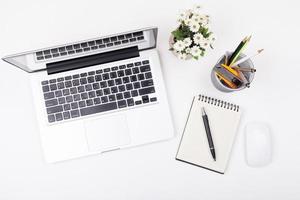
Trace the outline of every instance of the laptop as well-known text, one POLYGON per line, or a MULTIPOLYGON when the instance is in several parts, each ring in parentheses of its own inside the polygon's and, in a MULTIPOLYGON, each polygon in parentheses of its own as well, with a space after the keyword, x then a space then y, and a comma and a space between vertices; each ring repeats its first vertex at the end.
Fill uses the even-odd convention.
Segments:
POLYGON ((40 133, 42 145, 46 161, 51 163, 80 157, 108 152, 168 139, 174 137, 174 131, 158 54, 156 47, 158 30, 154 27, 137 30, 61 45, 46 48, 3 57, 3 60, 27 72, 30 78, 36 115, 40 133))

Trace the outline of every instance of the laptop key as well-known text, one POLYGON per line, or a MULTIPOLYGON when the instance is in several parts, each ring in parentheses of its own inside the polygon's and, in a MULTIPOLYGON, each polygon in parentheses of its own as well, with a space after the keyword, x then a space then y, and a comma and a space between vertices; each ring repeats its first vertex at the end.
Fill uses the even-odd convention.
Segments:
POLYGON ((144 38, 144 36, 141 36, 137 37, 137 40, 143 40, 144 38))
POLYGON ((123 94, 121 93, 120 93, 116 94, 117 101, 118 100, 124 99, 123 98, 123 94))
POLYGON ((140 82, 134 82, 133 87, 134 85, 134 89, 137 89, 141 87, 140 82))
POLYGON ((135 105, 139 105, 142 104, 142 101, 140 100, 136 101, 135 100, 135 105))
POLYGON ((73 85, 74 86, 78 86, 80 83, 79 79, 76 79, 72 81, 73 85))
POLYGON ((145 64, 149 64, 149 60, 145 60, 141 62, 143 63, 141 64, 147 65, 145 64))
POLYGON ((101 102, 100 98, 94 98, 94 104, 96 105, 101 104, 101 102))
POLYGON ((92 83, 96 81, 95 80, 94 76, 90 76, 87 78, 88 82, 88 83, 92 83))
POLYGON ((121 92, 125 91, 125 86, 123 85, 119 85, 121 86, 118 86, 119 91, 121 92))
POLYGON ((126 100, 120 100, 122 101, 118 101, 118 106, 119 108, 123 108, 127 107, 126 100))
POLYGON ((92 85, 94 90, 100 89, 100 87, 99 83, 95 83, 92 85))
POLYGON ((52 113, 52 115, 48 115, 48 122, 51 123, 55 122, 55 117, 52 113))
POLYGON ((114 80, 108 80, 107 82, 109 87, 111 87, 115 85, 115 84, 114 80))
POLYGON ((61 97, 62 95, 62 91, 61 90, 57 90, 56 92, 55 90, 55 96, 57 97, 61 97))
POLYGON ((56 114, 55 115, 56 121, 62 121, 63 120, 63 116, 62 113, 58 113, 56 114))
POLYGON ((85 107, 86 107, 86 105, 85 101, 81 101, 78 103, 80 108, 85 107))
POLYGON ((70 81, 66 81, 65 84, 66 88, 72 87, 72 82, 70 81))
POLYGON ((88 99, 87 101, 86 99, 86 105, 88 106, 92 106, 93 104, 93 103, 92 99, 88 99))
POLYGON ((66 121, 66 119, 70 119, 70 112, 68 111, 64 112, 63 113, 63 117, 66 121))
POLYGON ((147 87, 149 88, 145 88, 139 89, 139 94, 142 95, 153 93, 155 92, 155 88, 153 87, 147 87))
POLYGON ((90 84, 86 85, 85 86, 85 90, 88 91, 92 90, 92 85, 90 84))
POLYGON ((96 90, 96 95, 98 96, 102 96, 103 95, 103 91, 101 90, 96 90))
POLYGON ((147 79, 149 80, 141 81, 142 88, 143 87, 148 87, 153 85, 153 80, 151 79, 147 79))
POLYGON ((117 73, 118 77, 123 77, 125 75, 124 70, 119 70, 117 73))
POLYGON ((144 80, 145 78, 144 74, 138 74, 138 80, 144 80))
POLYGON ((66 96, 66 100, 68 103, 73 102, 73 98, 70 94, 69 96, 66 96))
POLYGON ((126 83, 126 90, 132 90, 133 88, 133 87, 132 83, 128 83, 127 85, 126 83))
POLYGON ((145 73, 146 80, 147 79, 152 78, 152 73, 150 72, 149 72, 145 73))
POLYGON ((59 104, 63 104, 66 103, 65 97, 62 97, 58 98, 58 100, 59 104))
POLYGON ((77 89, 79 93, 81 93, 85 91, 84 86, 79 86, 77 89))
POLYGON ((63 95, 66 96, 70 94, 70 93, 69 89, 64 89, 63 91, 63 95))
POLYGON ((42 85, 45 85, 49 84, 49 81, 47 80, 41 82, 42 85))
POLYGON ((107 88, 103 89, 104 96, 105 95, 109 95, 110 93, 110 88, 107 88))
POLYGON ((85 78, 81 78, 80 80, 80 84, 83 85, 87 84, 87 79, 85 78))
POLYGON ((108 96, 109 101, 115 101, 116 99, 115 95, 113 94, 108 96))
POLYGON ((139 68, 137 67, 133 68, 132 69, 133 74, 138 74, 139 72, 139 68))
POLYGON ((72 94, 76 94, 77 92, 77 88, 76 87, 72 87, 71 89, 70 87, 70 93, 72 94))
POLYGON ((57 85, 58 89, 64 89, 65 85, 64 82, 59 82, 57 85))
POLYGON ((129 107, 132 106, 134 106, 134 102, 133 98, 129 98, 131 99, 127 99, 127 103, 129 107))
POLYGON ((81 100, 80 95, 81 94, 77 94, 73 95, 73 97, 74 101, 78 101, 81 100))
POLYGON ((140 69, 141 72, 147 72, 151 70, 150 67, 150 65, 143 65, 145 66, 141 66, 140 69))
POLYGON ((54 92, 47 92, 49 93, 44 93, 44 98, 45 100, 54 98, 54 92))
POLYGON ((115 87, 111 87, 111 91, 113 94, 118 92, 118 90, 116 86, 115 87))
POLYGON ((130 92, 126 91, 128 92, 124 92, 124 94, 123 94, 125 99, 127 99, 131 97, 130 92))
POLYGON ((44 92, 49 92, 50 90, 49 86, 48 85, 44 85, 42 88, 43 92, 46 93, 44 92))
POLYGON ((79 110, 72 110, 71 113, 71 117, 74 118, 81 116, 80 115, 79 110))
POLYGON ((131 92, 131 96, 134 97, 138 96, 138 91, 136 90, 132 90, 131 92))
POLYGON ((80 109, 81 116, 84 116, 97 113, 113 110, 117 109, 117 103, 115 102, 110 102, 112 103, 103 104, 91 107, 84 108, 80 109))
POLYGON ((57 90, 57 85, 55 84, 51 84, 50 87, 51 91, 53 91, 57 90))
POLYGON ((142 99, 143 103, 149 103, 149 99, 148 95, 144 95, 146 96, 142 96, 142 99))
POLYGON ((130 81, 129 77, 123 77, 123 83, 125 84, 130 82, 130 81))
POLYGON ((103 103, 107 103, 108 101, 108 97, 107 96, 103 96, 102 98, 101 96, 101 102, 103 103))
POLYGON ((46 108, 47 107, 49 107, 58 105, 58 100, 56 99, 53 99, 45 101, 46 108))
POLYGON ((95 78, 96 81, 99 82, 97 81, 102 81, 102 76, 100 75, 96 75, 95 78))
POLYGON ((56 113, 61 112, 63 111, 63 107, 60 105, 58 106, 56 106, 47 108, 47 114, 52 114, 56 113))
POLYGON ((131 83, 132 82, 138 81, 137 80, 137 76, 135 75, 134 75, 130 76, 131 83))
POLYGON ((81 94, 81 99, 86 100, 84 99, 88 99, 88 94, 86 92, 81 94))
POLYGON ((78 107, 78 103, 77 102, 73 102, 72 104, 71 102, 71 108, 73 109, 77 109, 78 107))
POLYGON ((70 104, 65 104, 63 105, 64 111, 72 110, 71 109, 71 108, 70 104))
POLYGON ((152 97, 151 99, 150 97, 150 102, 154 102, 157 101, 157 97, 152 97))

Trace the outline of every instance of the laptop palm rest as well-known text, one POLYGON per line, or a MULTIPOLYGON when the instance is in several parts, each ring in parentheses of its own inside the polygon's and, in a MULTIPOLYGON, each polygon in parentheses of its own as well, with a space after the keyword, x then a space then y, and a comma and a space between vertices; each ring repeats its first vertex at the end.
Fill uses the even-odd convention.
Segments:
POLYGON ((102 152, 107 151, 118 148, 122 146, 130 144, 131 139, 130 137, 127 120, 125 115, 114 115, 116 116, 103 117, 93 120, 85 122, 85 128, 87 140, 89 151, 93 152, 98 151, 102 152))

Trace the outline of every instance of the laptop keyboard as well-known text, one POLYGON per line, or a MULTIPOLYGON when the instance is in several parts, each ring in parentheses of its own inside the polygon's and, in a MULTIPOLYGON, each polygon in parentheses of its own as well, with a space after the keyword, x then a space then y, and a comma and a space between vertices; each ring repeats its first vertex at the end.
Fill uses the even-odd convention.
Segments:
POLYGON ((56 58, 64 56, 73 55, 87 52, 94 51, 101 49, 109 48, 114 46, 118 46, 122 44, 126 44, 138 41, 144 40, 144 36, 142 31, 138 31, 140 32, 128 33, 124 35, 118 35, 102 39, 93 40, 85 42, 75 44, 71 45, 63 46, 57 48, 47 49, 43 51, 36 52, 36 57, 37 61, 47 60, 49 59, 56 58))
POLYGON ((41 82, 44 96, 46 110, 48 115, 48 122, 51 123, 62 121, 98 113, 114 110, 121 110, 126 108, 157 101, 157 97, 155 95, 155 89, 150 66, 149 59, 137 62, 111 67, 94 71, 90 71, 86 73, 76 74, 55 79, 47 80, 41 82))

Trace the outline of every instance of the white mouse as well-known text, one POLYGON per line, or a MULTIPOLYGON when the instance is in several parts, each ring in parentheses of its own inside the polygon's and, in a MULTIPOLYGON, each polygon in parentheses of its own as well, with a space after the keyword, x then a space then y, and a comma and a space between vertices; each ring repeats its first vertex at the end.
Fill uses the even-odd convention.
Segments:
POLYGON ((265 123, 257 122, 252 122, 248 124, 247 124, 245 128, 245 147, 246 161, 249 166, 254 167, 260 167, 268 165, 272 160, 272 142, 271 133, 269 127, 265 123))

